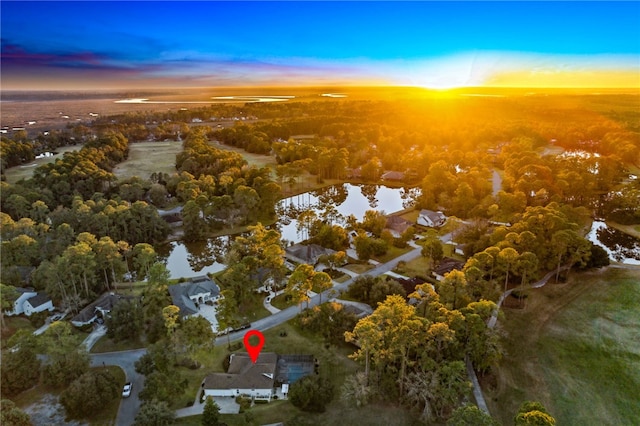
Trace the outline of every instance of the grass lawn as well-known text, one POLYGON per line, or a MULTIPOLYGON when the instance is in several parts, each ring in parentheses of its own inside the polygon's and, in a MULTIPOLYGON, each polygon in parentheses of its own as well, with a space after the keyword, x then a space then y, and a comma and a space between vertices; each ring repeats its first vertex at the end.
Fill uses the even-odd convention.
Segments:
POLYGON ((373 258, 380 263, 385 263, 390 261, 414 249, 410 245, 404 248, 400 248, 392 246, 390 246, 386 254, 382 256, 377 256, 373 258))
POLYGON ((625 225, 619 224, 615 222, 609 221, 607 221, 607 225, 611 227, 627 234, 633 236, 637 238, 640 238, 640 225, 625 225))
POLYGON ((419 256, 407 262, 402 266, 398 266, 394 271, 400 274, 410 277, 414 277, 418 276, 427 278, 431 276, 429 265, 429 259, 423 256, 419 256))
POLYGON ((2 330, 1 338, 0 340, 2 348, 5 348, 8 339, 12 336, 19 330, 25 330, 32 333, 35 329, 29 320, 29 319, 23 316, 9 316, 5 315, 4 318, 6 329, 2 330))
POLYGON ((510 424, 519 405, 526 400, 536 400, 543 403, 560 424, 603 425, 635 424, 640 417, 640 321, 640 271, 608 268, 604 270, 573 274, 567 284, 552 284, 531 292, 525 310, 506 310, 505 316, 499 323, 508 335, 504 343, 506 354, 497 372, 495 384, 484 388, 491 413, 505 424, 510 424))
MULTIPOLYGON (((232 151, 242 155, 243 158, 247 161, 249 165, 253 165, 259 168, 266 167, 264 166, 271 167, 273 170, 277 164, 276 158, 270 155, 265 155, 253 153, 250 153, 241 148, 236 147, 228 145, 219 144, 214 142, 210 142, 209 145, 221 150, 232 151)), ((273 176, 275 179, 275 174, 273 176)))
POLYGON ((369 270, 374 268, 374 266, 368 263, 355 263, 353 264, 349 264, 344 266, 344 268, 350 271, 354 272, 358 274, 362 274, 368 271, 369 270))
POLYGON ((35 169, 41 165, 51 163, 58 159, 62 158, 64 153, 80 150, 83 145, 76 145, 74 146, 70 146, 60 147, 56 149, 57 154, 51 157, 48 157, 37 159, 29 163, 9 168, 5 170, 6 180, 9 183, 13 184, 22 179, 27 179, 31 178, 35 169))
POLYGON ((281 294, 273 298, 271 302, 272 306, 273 306, 281 310, 285 309, 296 304, 292 301, 287 301, 287 295, 284 293, 281 294))
POLYGON ((162 142, 141 142, 129 144, 129 156, 127 160, 119 164, 114 168, 113 172, 118 179, 128 178, 134 176, 138 176, 144 179, 148 179, 153 172, 159 172, 171 174, 176 173, 175 164, 175 156, 182 151, 182 143, 175 141, 164 141, 162 142))
POLYGON ((145 348, 147 344, 139 340, 135 341, 131 341, 127 340, 125 341, 115 342, 111 339, 105 335, 100 338, 91 349, 90 353, 105 353, 110 352, 131 350, 145 348))

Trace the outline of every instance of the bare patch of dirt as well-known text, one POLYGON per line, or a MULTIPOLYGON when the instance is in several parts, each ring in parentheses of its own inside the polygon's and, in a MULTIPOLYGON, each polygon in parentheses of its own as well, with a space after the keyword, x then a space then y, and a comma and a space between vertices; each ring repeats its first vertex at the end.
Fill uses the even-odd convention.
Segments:
POLYGON ((57 396, 50 394, 44 394, 40 400, 22 409, 30 416, 33 426, 52 426, 56 425, 75 426, 89 426, 88 423, 83 423, 75 421, 65 421, 66 416, 64 407, 61 405, 57 396))

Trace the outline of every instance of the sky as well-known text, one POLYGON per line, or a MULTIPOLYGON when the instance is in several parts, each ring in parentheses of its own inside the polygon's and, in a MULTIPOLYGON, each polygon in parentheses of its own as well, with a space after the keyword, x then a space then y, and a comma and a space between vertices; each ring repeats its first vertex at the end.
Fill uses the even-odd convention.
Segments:
POLYGON ((16 2, 0 1, 1 75, 2 89, 86 89, 192 87, 355 85, 393 85, 444 88, 468 86, 541 87, 640 87, 640 2, 481 2, 362 2, 305 2, 127 1, 16 2))

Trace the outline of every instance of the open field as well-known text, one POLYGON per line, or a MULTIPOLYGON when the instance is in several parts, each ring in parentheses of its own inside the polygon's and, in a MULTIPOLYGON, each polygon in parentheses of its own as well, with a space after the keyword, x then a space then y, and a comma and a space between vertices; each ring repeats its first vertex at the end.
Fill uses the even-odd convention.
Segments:
MULTIPOLYGON (((241 155, 247 161, 249 165, 254 166, 261 168, 266 166, 275 169, 277 163, 274 157, 270 155, 264 155, 260 154, 250 153, 241 148, 238 148, 233 146, 221 144, 213 142, 208 145, 210 145, 218 149, 235 152, 241 155)), ((275 173, 273 173, 273 177, 275 180, 275 173)))
POLYGON ((17 166, 6 169, 5 172, 7 182, 13 184, 22 179, 27 179, 31 178, 35 169, 41 165, 51 163, 62 157, 64 153, 74 151, 81 149, 83 145, 77 145, 73 146, 68 146, 60 147, 56 149, 57 154, 50 157, 39 158, 30 163, 17 166))
POLYGON ((129 144, 129 156, 127 160, 117 165, 113 171, 117 178, 121 179, 136 176, 146 179, 154 172, 159 172, 171 174, 176 173, 175 164, 176 154, 182 151, 182 143, 175 141, 164 141, 162 142, 147 142, 133 143, 129 144))
POLYGON ((640 327, 640 270, 608 269, 573 275, 567 284, 553 284, 530 292, 526 308, 522 310, 507 310, 499 323, 507 334, 504 346, 506 354, 496 374, 496 382, 483 388, 491 413, 505 424, 510 424, 519 405, 526 400, 536 400, 543 403, 560 424, 603 425, 635 424, 640 417, 640 327))

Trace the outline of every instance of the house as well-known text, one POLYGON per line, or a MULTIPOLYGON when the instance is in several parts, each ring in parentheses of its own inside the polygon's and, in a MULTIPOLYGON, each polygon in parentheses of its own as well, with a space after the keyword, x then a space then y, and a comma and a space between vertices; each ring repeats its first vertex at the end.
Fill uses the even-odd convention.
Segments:
POLYGON ((247 353, 236 353, 230 355, 229 367, 227 373, 211 373, 204 379, 203 388, 205 397, 209 396, 216 397, 235 397, 241 395, 248 396, 255 400, 264 400, 269 401, 278 393, 287 393, 288 385, 305 376, 313 373, 316 365, 312 355, 279 355, 275 353, 261 353, 254 364, 247 353))
POLYGON ((112 292, 108 293, 105 293, 93 302, 81 310, 77 315, 72 318, 71 322, 74 326, 79 327, 90 324, 96 320, 99 316, 103 318, 109 314, 113 308, 115 306, 122 300, 128 300, 135 299, 135 296, 131 296, 116 294, 112 292))
POLYGON ((392 181, 403 181, 405 177, 404 173, 397 171, 388 171, 381 175, 381 179, 383 180, 392 181))
POLYGON ((321 256, 335 253, 335 250, 329 249, 316 244, 302 245, 304 244, 295 244, 285 249, 285 256, 289 259, 297 263, 304 263, 312 265, 316 264, 321 256))
POLYGON ((437 280, 440 281, 443 279, 446 274, 454 270, 462 270, 464 266, 464 262, 448 257, 445 257, 440 263, 433 271, 432 273, 437 280))
POLYGON ((220 295, 220 289, 207 275, 192 278, 188 281, 169 286, 168 289, 172 299, 172 303, 180 308, 180 315, 184 318, 198 313, 198 305, 211 301, 216 301, 220 295))
POLYGON ((29 317, 34 313, 41 312, 45 310, 52 311, 54 310, 53 302, 47 294, 43 292, 37 292, 31 288, 25 288, 17 287, 16 289, 18 296, 13 305, 13 309, 5 313, 9 316, 24 314, 29 317))
POLYGON ((440 211, 435 212, 430 210, 421 210, 416 223, 423 226, 430 227, 439 227, 443 225, 446 221, 446 216, 440 211))
POLYGON ((54 310, 53 303, 51 299, 46 293, 42 292, 38 292, 36 295, 30 298, 25 301, 23 306, 25 315, 30 316, 34 313, 45 311, 45 310, 50 312, 54 310))
POLYGON ((413 225, 411 222, 399 216, 389 216, 387 219, 386 228, 389 229, 394 237, 398 238, 409 228, 413 225))

